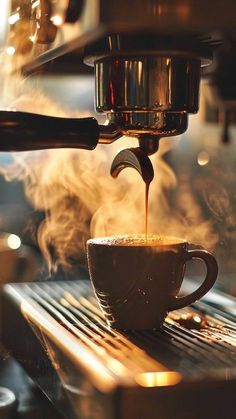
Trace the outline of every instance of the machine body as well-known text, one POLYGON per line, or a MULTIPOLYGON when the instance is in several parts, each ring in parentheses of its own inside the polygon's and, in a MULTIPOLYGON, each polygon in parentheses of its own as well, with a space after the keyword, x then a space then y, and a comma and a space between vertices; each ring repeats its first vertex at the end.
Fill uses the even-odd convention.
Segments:
MULTIPOLYGON (((8 0, 8 25, 5 30, 8 36, 8 45, 1 55, 3 70, 8 73, 20 68, 23 72, 28 73, 63 55, 70 53, 75 57, 74 64, 78 66, 78 73, 86 65, 94 66, 95 82, 95 104, 97 112, 106 114, 107 118, 106 126, 100 126, 92 141, 93 147, 85 143, 93 130, 88 119, 88 135, 83 136, 82 144, 78 126, 78 141, 76 145, 76 136, 64 144, 55 134, 47 147, 47 141, 42 141, 42 132, 38 137, 35 129, 34 145, 29 141, 22 147, 25 115, 4 115, 0 122, 0 132, 4 139, 2 149, 5 149, 4 143, 9 142, 9 149, 13 150, 63 147, 94 148, 97 142, 109 143, 124 135, 136 137, 144 150, 148 149, 148 154, 154 153, 158 148, 159 138, 178 135, 187 129, 189 113, 198 112, 200 76, 207 77, 212 88, 226 109, 235 106, 236 92, 232 86, 232 69, 235 65, 235 31, 234 26, 236 11, 235 1, 214 1, 214 13, 212 13, 212 2, 188 0, 174 0, 170 2, 165 0, 133 0, 131 6, 124 1, 86 0, 82 1, 66 0, 44 0, 32 1, 8 0), (19 141, 11 144, 13 124, 18 128, 15 136, 19 135, 19 141), (7 54, 11 56, 10 60, 5 60, 7 54), (227 70, 231 75, 227 78, 227 70)), ((34 116, 30 115, 33 126, 34 116)), ((68 125, 65 120, 64 132, 68 125)), ((64 125, 62 120, 58 126, 64 125)))

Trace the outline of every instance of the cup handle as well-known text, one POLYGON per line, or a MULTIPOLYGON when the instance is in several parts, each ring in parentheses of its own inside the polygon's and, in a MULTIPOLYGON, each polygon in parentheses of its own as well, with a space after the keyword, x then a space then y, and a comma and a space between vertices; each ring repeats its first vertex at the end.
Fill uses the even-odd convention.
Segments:
POLYGON ((186 296, 180 297, 174 297, 170 305, 169 309, 170 311, 182 308, 194 302, 199 299, 204 295, 211 289, 215 282, 217 277, 218 271, 218 266, 216 260, 212 254, 205 250, 190 250, 186 251, 185 258, 185 262, 189 261, 193 259, 199 259, 203 260, 206 266, 207 270, 206 276, 204 281, 199 288, 192 293, 186 296))

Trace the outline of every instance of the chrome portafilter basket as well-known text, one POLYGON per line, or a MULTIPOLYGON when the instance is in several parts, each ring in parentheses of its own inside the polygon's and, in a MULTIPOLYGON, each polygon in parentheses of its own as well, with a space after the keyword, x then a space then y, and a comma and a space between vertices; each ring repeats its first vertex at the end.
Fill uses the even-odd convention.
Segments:
MULTIPOLYGON (((144 179, 149 166, 151 174, 151 163, 147 156, 154 153, 158 150, 160 137, 179 135, 186 131, 188 123, 188 113, 195 113, 198 109, 198 102, 201 60, 196 57, 190 57, 184 54, 170 53, 166 55, 163 51, 158 53, 149 52, 145 54, 125 56, 121 55, 104 57, 94 62, 96 83, 95 92, 95 103, 97 112, 106 113, 107 117, 107 130, 116 128, 118 135, 122 135, 136 137, 139 142, 139 148, 124 150, 115 158, 112 164, 111 173, 115 173, 114 168, 119 164, 119 168, 132 167, 136 169, 144 179)), ((100 139, 104 142, 110 142, 110 137, 103 134, 100 139)))
POLYGON ((200 59, 196 58, 166 55, 156 53, 155 55, 113 56, 102 58, 95 62, 95 78, 96 82, 95 93, 95 103, 97 112, 106 113, 108 125, 118 126, 123 135, 134 136, 140 139, 148 138, 157 139, 163 136, 169 136, 181 134, 187 129, 187 113, 197 113, 200 75, 200 59))

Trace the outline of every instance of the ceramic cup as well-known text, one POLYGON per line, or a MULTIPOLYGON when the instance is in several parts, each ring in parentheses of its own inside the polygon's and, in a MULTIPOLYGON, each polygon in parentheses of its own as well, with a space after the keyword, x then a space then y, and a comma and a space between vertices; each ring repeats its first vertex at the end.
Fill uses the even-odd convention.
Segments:
POLYGON ((134 329, 138 330, 158 328, 162 326, 164 320, 169 311, 182 308, 194 302, 208 292, 216 281, 218 270, 217 262, 212 254, 205 250, 188 250, 188 243, 184 240, 178 238, 153 235, 146 238, 140 234, 133 236, 119 236, 90 239, 87 243, 87 255, 90 276, 98 301, 108 323, 113 327, 119 329, 134 329), (178 294, 184 277, 186 262, 193 259, 201 259, 206 264, 206 276, 200 287, 189 295, 179 297, 178 294))

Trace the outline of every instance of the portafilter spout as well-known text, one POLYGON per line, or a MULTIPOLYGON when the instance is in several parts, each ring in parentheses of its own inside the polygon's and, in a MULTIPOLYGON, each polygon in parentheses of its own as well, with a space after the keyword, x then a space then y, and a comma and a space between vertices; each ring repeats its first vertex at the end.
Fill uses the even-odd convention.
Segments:
POLYGON ((147 185, 150 184, 154 176, 154 172, 153 167, 151 161, 145 152, 139 147, 135 148, 131 148, 125 149, 119 152, 114 159, 112 163, 110 172, 112 177, 116 178, 123 169, 128 168, 132 168, 138 171, 141 176, 143 180, 147 185))

